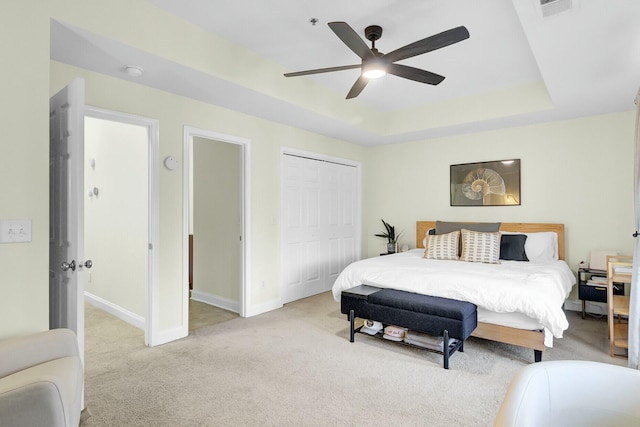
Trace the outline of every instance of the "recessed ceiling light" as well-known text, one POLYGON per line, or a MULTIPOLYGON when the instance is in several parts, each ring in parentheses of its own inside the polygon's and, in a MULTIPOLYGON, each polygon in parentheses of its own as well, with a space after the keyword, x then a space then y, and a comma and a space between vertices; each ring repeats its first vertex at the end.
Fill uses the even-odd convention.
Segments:
POLYGON ((124 66, 124 71, 130 76, 134 77, 138 77, 142 75, 143 73, 143 69, 137 66, 124 66))

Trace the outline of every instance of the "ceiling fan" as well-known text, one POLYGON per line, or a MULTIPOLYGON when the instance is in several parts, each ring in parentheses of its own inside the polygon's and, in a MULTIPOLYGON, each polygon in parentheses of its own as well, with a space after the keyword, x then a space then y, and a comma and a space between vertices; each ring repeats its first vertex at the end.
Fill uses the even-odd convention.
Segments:
POLYGON ((434 85, 441 83, 445 77, 425 70, 395 63, 395 62, 442 48, 469 38, 469 31, 463 26, 454 28, 415 42, 385 54, 380 53, 375 47, 375 43, 382 35, 382 28, 376 24, 365 28, 365 37, 371 41, 372 46, 370 49, 361 37, 345 22, 330 22, 328 24, 332 31, 357 55, 362 59, 361 64, 349 65, 287 73, 283 76, 291 77, 330 72, 361 68, 362 72, 347 95, 346 99, 356 98, 367 85, 369 79, 381 77, 387 73, 418 82, 434 85))

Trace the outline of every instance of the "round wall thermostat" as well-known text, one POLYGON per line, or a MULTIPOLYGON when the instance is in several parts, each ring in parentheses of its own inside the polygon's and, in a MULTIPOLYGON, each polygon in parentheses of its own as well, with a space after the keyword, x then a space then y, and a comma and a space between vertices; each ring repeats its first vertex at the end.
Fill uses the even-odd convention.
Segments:
POLYGON ((164 163, 165 167, 169 170, 174 170, 177 168, 178 164, 177 160, 172 156, 169 156, 164 159, 164 163))

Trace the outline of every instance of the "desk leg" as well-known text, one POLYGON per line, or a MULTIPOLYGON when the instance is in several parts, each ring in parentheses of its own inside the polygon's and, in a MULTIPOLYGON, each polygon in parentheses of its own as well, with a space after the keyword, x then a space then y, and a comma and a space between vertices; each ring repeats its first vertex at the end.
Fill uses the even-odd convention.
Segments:
POLYGON ((585 319, 585 311, 586 301, 584 300, 582 300, 582 319, 585 319))

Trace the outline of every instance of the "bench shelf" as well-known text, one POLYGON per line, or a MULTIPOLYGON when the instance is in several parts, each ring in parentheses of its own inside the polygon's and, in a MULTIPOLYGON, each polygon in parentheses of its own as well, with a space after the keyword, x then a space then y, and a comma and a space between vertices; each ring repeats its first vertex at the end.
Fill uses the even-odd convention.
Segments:
MULTIPOLYGON (((443 351, 433 349, 428 347, 424 347, 402 341, 392 341, 384 338, 384 329, 374 335, 364 334, 370 336, 395 344, 399 344, 421 350, 443 355, 443 365, 444 369, 449 369, 449 359, 456 351, 465 352, 463 347, 464 341, 459 339, 450 339, 448 331, 445 329, 442 336, 443 340, 443 351), (445 351, 444 343, 448 342, 450 342, 445 351)), ((351 327, 350 336, 350 342, 355 342, 355 333, 360 333, 363 326, 355 328, 355 316, 352 309, 349 315, 351 327)), ((384 325, 385 327, 390 325, 384 325)))

